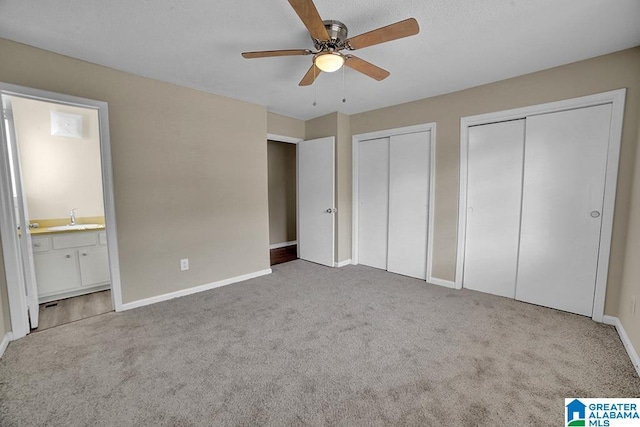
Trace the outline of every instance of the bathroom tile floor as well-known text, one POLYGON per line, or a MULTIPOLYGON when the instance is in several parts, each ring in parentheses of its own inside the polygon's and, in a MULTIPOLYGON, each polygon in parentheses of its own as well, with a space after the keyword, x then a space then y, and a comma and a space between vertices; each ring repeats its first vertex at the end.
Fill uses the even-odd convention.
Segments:
POLYGON ((111 290, 106 290, 88 294, 40 304, 39 309, 39 323, 38 328, 33 331, 40 331, 64 324, 91 317, 112 311, 111 290))

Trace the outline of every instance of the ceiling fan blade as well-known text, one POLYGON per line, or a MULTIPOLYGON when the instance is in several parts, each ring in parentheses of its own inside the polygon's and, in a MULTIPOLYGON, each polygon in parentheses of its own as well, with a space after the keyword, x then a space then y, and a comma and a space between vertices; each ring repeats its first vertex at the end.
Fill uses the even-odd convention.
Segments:
POLYGON ((370 77, 376 80, 380 81, 386 78, 390 75, 390 72, 368 62, 360 58, 348 54, 345 65, 370 77))
POLYGON ((322 71, 317 67, 313 63, 312 65, 300 82, 298 86, 307 86, 313 84, 315 80, 322 71), (314 71, 315 68, 315 73, 314 71))
POLYGON ((356 36, 347 40, 345 44, 352 49, 358 49, 406 37, 414 35, 419 33, 419 26, 417 22, 413 17, 405 20, 356 36))
POLYGON ((290 50, 279 50, 265 51, 247 52, 243 52, 242 56, 247 59, 260 58, 267 57, 290 56, 303 55, 307 55, 313 53, 309 50, 301 49, 292 49, 290 50))
POLYGON ((329 40, 329 35, 319 14, 312 0, 288 0, 291 5, 306 27, 313 38, 322 41, 329 40))

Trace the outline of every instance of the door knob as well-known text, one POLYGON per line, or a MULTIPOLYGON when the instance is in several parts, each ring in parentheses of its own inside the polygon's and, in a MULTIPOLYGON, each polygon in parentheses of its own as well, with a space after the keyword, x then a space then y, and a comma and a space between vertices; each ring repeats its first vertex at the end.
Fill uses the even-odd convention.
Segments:
POLYGON ((332 213, 336 212, 336 209, 334 208, 328 208, 326 211, 326 213, 332 213))
POLYGON ((67 258, 69 258, 67 259, 71 258, 71 255, 68 254, 64 257, 67 258))
POLYGON ((598 218, 600 216, 600 212, 595 210, 591 212, 590 215, 593 218, 598 218))

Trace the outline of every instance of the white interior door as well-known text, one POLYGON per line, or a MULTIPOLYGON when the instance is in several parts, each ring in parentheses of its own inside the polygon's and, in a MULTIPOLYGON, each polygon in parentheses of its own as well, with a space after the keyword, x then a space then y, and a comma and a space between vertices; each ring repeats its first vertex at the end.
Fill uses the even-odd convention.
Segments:
POLYGON ((334 221, 335 217, 334 196, 334 157, 335 137, 328 137, 313 140, 298 142, 297 147, 298 229, 298 256, 302 259, 333 267, 334 263, 334 221))
POLYGON ((387 265, 388 225, 389 199, 389 138, 381 138, 374 140, 363 141, 359 142, 358 177, 358 263, 386 270, 387 265))
POLYGON ((515 294, 518 254, 525 129, 525 119, 470 127, 468 132, 467 206, 463 282, 463 287, 506 297, 514 298, 515 294))
POLYGON ((28 207, 26 199, 26 195, 23 190, 20 163, 19 148, 16 135, 11 105, 11 100, 8 98, 3 98, 3 103, 5 111, 5 127, 7 134, 6 136, 10 153, 10 163, 12 186, 15 191, 14 202, 16 205, 16 210, 19 229, 19 239, 25 290, 27 298, 28 311, 31 329, 38 328, 39 316, 38 293, 35 272, 35 267, 31 237, 29 231, 29 220, 28 207))
POLYGON ((520 253, 519 258, 516 299, 588 316, 592 315, 599 246, 611 113, 611 104, 535 116, 527 118, 520 253))
POLYGON ((430 131, 393 136, 390 139, 389 184, 389 213, 387 270, 392 272, 426 280, 426 269, 429 197, 430 163, 430 131))

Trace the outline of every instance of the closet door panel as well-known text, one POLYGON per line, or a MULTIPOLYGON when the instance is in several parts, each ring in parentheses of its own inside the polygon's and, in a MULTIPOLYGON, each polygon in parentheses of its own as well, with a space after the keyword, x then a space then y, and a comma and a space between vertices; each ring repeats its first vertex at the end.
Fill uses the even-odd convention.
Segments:
POLYGON ((358 212, 358 263, 386 270, 387 266, 387 254, 389 187, 389 137, 375 140, 363 141, 359 143, 358 180, 359 207, 358 212))
POLYGON ((426 278, 427 235, 430 169, 430 131, 411 134, 392 136, 390 142, 389 201, 389 227, 387 267, 388 271, 422 279, 426 278))
POLYGON ((525 119, 512 121, 469 127, 467 181, 467 213, 463 283, 463 287, 506 297, 514 298, 517 271, 524 148, 525 119))
POLYGON ((521 235, 516 298, 520 300, 588 316, 592 315, 598 255, 611 114, 611 105, 598 106, 536 116, 527 118, 521 235))

